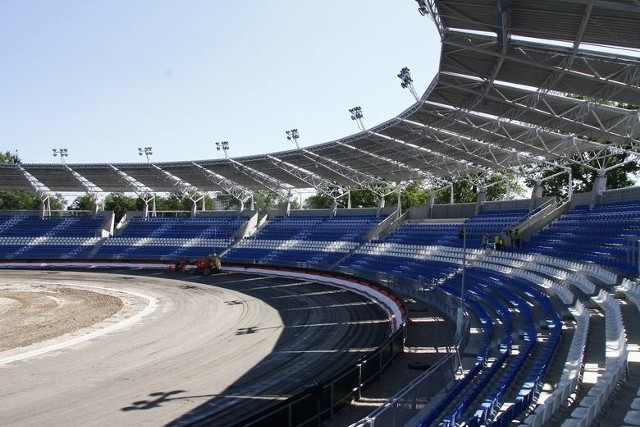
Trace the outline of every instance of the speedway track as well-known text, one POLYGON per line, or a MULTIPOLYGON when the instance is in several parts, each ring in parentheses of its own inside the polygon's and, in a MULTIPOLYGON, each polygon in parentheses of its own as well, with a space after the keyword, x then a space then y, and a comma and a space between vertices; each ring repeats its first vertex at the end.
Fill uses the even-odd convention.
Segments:
MULTIPOLYGON (((16 426, 79 425, 185 425, 204 412, 211 415, 217 425, 228 425, 247 415, 261 410, 302 390, 306 383, 328 377, 382 343, 390 332, 390 322, 378 305, 356 294, 326 285, 301 280, 232 273, 205 277, 186 275, 168 276, 164 273, 138 274, 128 271, 102 273, 37 271, 2 271, 0 283, 0 345, 5 334, 1 332, 12 329, 25 303, 2 297, 8 290, 21 286, 30 291, 58 292, 62 286, 120 298, 123 306, 117 313, 93 325, 38 344, 0 352, 0 424, 16 426)), ((80 321, 77 314, 65 320, 64 312, 74 305, 60 296, 49 311, 58 326, 65 325, 65 321, 80 321)))

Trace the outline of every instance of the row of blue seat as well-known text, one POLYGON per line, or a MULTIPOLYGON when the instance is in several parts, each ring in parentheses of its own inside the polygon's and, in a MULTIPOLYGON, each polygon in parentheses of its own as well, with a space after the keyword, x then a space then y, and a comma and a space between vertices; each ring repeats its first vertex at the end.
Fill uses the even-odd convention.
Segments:
MULTIPOLYGON (((491 339, 494 331, 494 324, 492 318, 479 302, 473 299, 467 299, 465 303, 466 307, 476 316, 482 325, 482 331, 481 344, 477 352, 475 362, 473 366, 450 390, 435 403, 417 424, 417 427, 429 427, 440 417, 443 412, 453 401, 478 374, 484 366, 488 357, 491 339)), ((455 287, 449 283, 442 288, 458 298, 460 298, 460 287, 455 287)))
POLYGON ((95 237, 101 235, 101 226, 105 220, 104 216, 88 217, 73 216, 55 217, 48 217, 42 218, 38 216, 20 215, 15 215, 4 219, 0 228, 0 237, 15 237, 30 236, 34 237, 49 236, 76 237, 95 237))
MULTIPOLYGON (((487 275, 485 270, 470 268, 468 273, 472 283, 465 294, 473 296, 473 301, 466 295, 466 305, 477 313, 483 311, 477 307, 479 301, 485 301, 503 321, 503 337, 500 342, 500 355, 496 363, 482 373, 477 369, 472 369, 425 417, 419 425, 430 425, 447 406, 451 409, 441 417, 440 425, 455 425, 461 421, 470 426, 490 425, 507 426, 533 402, 560 338, 561 320, 545 294, 517 279, 496 274, 487 275), (512 391, 517 397, 506 410, 502 411, 492 420, 490 416, 500 405, 508 390, 513 389, 515 384, 514 379, 518 376, 529 357, 536 341, 537 332, 532 317, 528 302, 519 296, 520 292, 530 298, 532 303, 541 308, 550 335, 538 355, 532 362, 527 374, 518 389, 512 391), (511 316, 503 305, 492 295, 499 295, 519 310, 518 321, 524 325, 520 335, 524 343, 519 347, 519 354, 507 363, 511 345, 510 339, 511 316), (493 384, 484 395, 482 403, 476 408, 468 406, 475 400, 482 389, 486 389, 488 384, 493 384), (499 368, 499 377, 492 380, 499 368)), ((461 286, 458 279, 446 283, 444 287, 459 298, 461 286)), ((482 355, 487 349, 481 349, 477 354, 482 355)), ((487 337, 483 336, 483 346, 487 337)))

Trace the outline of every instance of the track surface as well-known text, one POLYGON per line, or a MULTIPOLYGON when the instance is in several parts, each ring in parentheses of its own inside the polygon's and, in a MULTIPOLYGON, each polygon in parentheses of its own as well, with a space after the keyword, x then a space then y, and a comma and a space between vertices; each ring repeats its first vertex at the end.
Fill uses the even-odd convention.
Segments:
POLYGON ((0 282, 0 348, 7 348, 8 331, 18 328, 34 332, 41 328, 25 328, 24 323, 42 325, 43 316, 49 316, 65 335, 27 346, 0 352, 0 424, 14 426, 85 425, 184 425, 203 413, 213 414, 217 425, 226 425, 300 391, 307 382, 333 373, 346 363, 351 363, 382 342, 390 331, 389 323, 378 306, 354 294, 319 284, 286 279, 237 274, 202 277, 191 276, 137 275, 130 272, 103 274, 75 272, 29 271, 2 271, 0 282), (37 322, 22 313, 34 307, 23 299, 30 293, 40 302, 37 322))

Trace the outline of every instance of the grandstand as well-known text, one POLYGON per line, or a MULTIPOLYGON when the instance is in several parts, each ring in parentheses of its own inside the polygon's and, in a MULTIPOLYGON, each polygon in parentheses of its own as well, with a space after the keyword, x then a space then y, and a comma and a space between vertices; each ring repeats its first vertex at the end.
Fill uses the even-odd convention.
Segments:
POLYGON ((241 158, 148 164, 0 164, 0 189, 35 191, 44 202, 41 213, 11 212, 0 216, 0 255, 6 262, 68 260, 177 261, 219 252, 227 263, 303 268, 309 271, 331 271, 373 279, 407 298, 415 298, 445 310, 430 294, 434 289, 461 305, 461 311, 447 314, 459 325, 458 350, 442 357, 443 366, 455 358, 456 370, 428 370, 403 393, 417 393, 422 383, 438 389, 431 396, 415 395, 411 404, 390 404, 375 411, 361 426, 382 425, 391 418, 415 425, 640 425, 640 335, 632 326, 640 320, 640 187, 607 190, 607 158, 625 153, 635 160, 640 134, 640 8, 635 1, 481 1, 417 0, 421 13, 433 20, 443 38, 439 73, 425 93, 411 106, 389 121, 354 135, 301 149, 241 158), (56 192, 85 192, 98 196, 111 192, 136 193, 146 203, 143 212, 131 212, 117 225, 112 212, 52 213, 47 197, 56 192), (542 196, 545 179, 538 176, 530 198, 487 200, 488 177, 516 173, 541 163, 561 167, 556 175, 567 180, 562 197, 542 196), (383 198, 389 188, 417 180, 427 183, 432 196, 461 180, 469 180, 477 187, 476 201, 464 203, 427 203, 402 213, 398 207, 384 207, 383 198), (292 193, 310 188, 333 199, 333 209, 272 211, 265 215, 243 206, 254 192, 268 191, 289 200, 292 193), (187 218, 161 218, 150 207, 154 193, 178 191, 193 199, 193 208, 187 218), (591 191, 575 192, 569 165, 587 151, 601 161, 591 191), (381 197, 377 208, 337 209, 337 202, 352 187, 368 189, 381 197), (223 191, 239 200, 241 210, 208 212, 197 208, 204 194, 223 191), (482 249, 482 235, 508 237, 508 230, 518 229, 525 239, 522 248, 482 249))

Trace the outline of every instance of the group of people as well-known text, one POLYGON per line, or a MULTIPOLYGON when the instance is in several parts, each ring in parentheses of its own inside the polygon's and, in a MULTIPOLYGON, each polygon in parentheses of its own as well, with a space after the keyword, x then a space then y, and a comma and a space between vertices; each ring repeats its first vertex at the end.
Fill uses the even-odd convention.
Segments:
MULTIPOLYGON (((514 230, 509 228, 506 233, 506 237, 499 233, 494 236, 493 240, 494 250, 506 250, 508 247, 513 250, 520 250, 522 245, 523 238, 521 232, 517 228, 514 230)), ((488 249, 490 240, 489 235, 485 233, 482 238, 482 246, 484 250, 488 249)))

